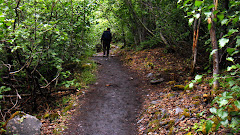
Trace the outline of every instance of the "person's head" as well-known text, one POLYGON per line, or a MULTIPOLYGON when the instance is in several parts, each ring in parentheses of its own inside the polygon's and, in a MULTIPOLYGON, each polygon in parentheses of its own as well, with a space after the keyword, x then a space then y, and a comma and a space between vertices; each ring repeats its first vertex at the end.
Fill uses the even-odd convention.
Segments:
POLYGON ((107 31, 110 31, 110 28, 107 28, 107 31))

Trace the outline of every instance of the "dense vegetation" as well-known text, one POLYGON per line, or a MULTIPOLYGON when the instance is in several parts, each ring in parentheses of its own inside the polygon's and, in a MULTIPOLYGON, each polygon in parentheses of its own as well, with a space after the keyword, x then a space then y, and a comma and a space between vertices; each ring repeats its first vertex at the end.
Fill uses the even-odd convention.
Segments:
MULTIPOLYGON (((202 73, 212 73, 213 78, 209 81, 214 87, 210 96, 214 98, 213 103, 219 104, 210 110, 218 122, 210 120, 205 121, 201 124, 207 125, 207 133, 215 131, 212 128, 214 122, 219 126, 221 124, 232 129, 232 132, 239 132, 240 87, 239 86, 239 57, 240 35, 239 29, 240 13, 239 11, 240 1, 232 0, 217 1, 203 0, 128 0, 44 0, 0 0, 1 11, 0 12, 0 50, 1 54, 0 75, 0 97, 2 101, 6 100, 3 95, 18 95, 13 99, 17 102, 9 107, 3 107, 5 102, 1 102, 1 111, 3 119, 16 105, 22 94, 30 94, 33 105, 31 109, 36 110, 36 98, 40 92, 43 95, 49 95, 54 88, 62 86, 72 86, 81 87, 77 80, 70 76, 75 73, 71 70, 76 67, 76 63, 81 65, 92 53, 95 44, 100 43, 99 38, 103 30, 107 27, 111 27, 114 38, 114 42, 119 42, 123 43, 123 48, 126 48, 139 50, 160 47, 166 48, 166 52, 175 52, 181 57, 185 57, 192 60, 191 71, 192 75, 196 75, 195 67, 200 67, 202 73)), ((198 75, 195 80, 190 83, 188 87, 193 87, 194 83, 199 82, 204 76, 198 75)))
POLYGON ((47 97, 58 88, 62 86, 67 87, 74 86, 80 89, 82 85, 78 80, 73 77, 75 73, 73 71, 74 68, 79 65, 83 65, 92 52, 91 42, 86 42, 90 39, 88 34, 90 30, 91 22, 93 17, 92 12, 96 7, 98 5, 93 1, 78 1, 74 0, 68 1, 56 0, 1 0, 0 3, 1 8, 0 15, 1 39, 0 50, 1 55, 0 76, 1 74, 0 83, 1 87, 0 91, 1 95, 1 118, 5 121, 11 112, 16 109, 19 110, 18 104, 24 96, 30 96, 29 104, 33 104, 26 110, 32 112, 37 111, 37 107, 38 105, 36 99, 39 97, 47 97))

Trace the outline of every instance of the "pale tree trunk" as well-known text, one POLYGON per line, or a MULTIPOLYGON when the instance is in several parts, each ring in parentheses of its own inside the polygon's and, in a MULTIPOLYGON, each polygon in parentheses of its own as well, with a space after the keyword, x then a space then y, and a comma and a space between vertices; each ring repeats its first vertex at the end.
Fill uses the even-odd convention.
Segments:
MULTIPOLYGON (((213 56, 213 76, 215 80, 213 83, 213 90, 217 90, 219 87, 219 83, 217 79, 215 78, 218 76, 219 72, 219 63, 218 48, 217 40, 216 36, 215 25, 213 19, 216 18, 216 14, 215 16, 213 13, 212 14, 211 18, 208 19, 208 23, 211 24, 210 32, 210 36, 212 44, 212 50, 214 51, 213 56)), ((213 4, 214 2, 215 7, 213 7, 212 12, 213 12, 216 10, 217 10, 218 2, 218 0, 213 0, 213 4)))
POLYGON ((201 20, 199 17, 197 20, 196 18, 194 24, 193 28, 194 30, 193 41, 192 54, 193 62, 192 60, 192 65, 191 74, 194 74, 195 70, 196 63, 197 57, 197 46, 199 34, 199 31, 201 20))
POLYGON ((160 31, 160 36, 166 46, 169 47, 169 45, 167 41, 163 35, 160 29, 159 33, 160 31))

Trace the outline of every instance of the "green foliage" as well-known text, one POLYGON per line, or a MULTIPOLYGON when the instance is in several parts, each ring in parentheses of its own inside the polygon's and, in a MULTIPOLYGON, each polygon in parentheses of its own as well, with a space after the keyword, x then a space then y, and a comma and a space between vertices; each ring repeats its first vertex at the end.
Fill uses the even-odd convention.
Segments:
MULTIPOLYGON (((92 12, 97 6, 94 1, 78 1, 74 0, 70 1, 55 1, 49 0, 41 1, 43 0, 28 1, 26 0, 17 2, 13 0, 2 0, 0 5, 3 10, 0 13, 1 17, 0 22, 1 32, 1 52, 3 56, 0 60, 4 63, 9 64, 8 62, 12 63, 15 66, 11 66, 11 71, 18 71, 12 74, 17 76, 17 80, 22 81, 26 78, 31 78, 32 75, 39 79, 40 85, 45 85, 45 80, 50 81, 58 74, 65 75, 66 71, 62 68, 63 63, 67 63, 73 61, 78 58, 84 59, 91 54, 90 51, 93 47, 87 43, 87 36, 86 36, 91 25, 92 12), (18 10, 14 11, 17 5, 18 10), (42 77, 36 77, 40 75, 42 77)), ((1 71, 1 75, 5 75, 8 71, 5 70, 1 71)))
POLYGON ((190 87, 188 88, 192 89, 195 83, 199 83, 203 81, 202 80, 203 75, 196 75, 194 80, 193 80, 188 84, 190 85, 185 86, 185 88, 190 87))
MULTIPOLYGON (((74 86, 78 88, 85 86, 79 82, 80 78, 75 75, 74 68, 64 66, 73 63, 80 63, 93 54, 94 43, 92 39, 98 39, 90 34, 92 26, 96 23, 92 20, 97 16, 94 13, 99 6, 96 0, 45 0, 0 0, 0 55, 0 85, 2 86, 0 90, 0 99, 3 92, 8 91, 13 95, 15 92, 15 88, 20 95, 23 94, 31 93, 32 97, 30 100, 34 100, 38 92, 51 94, 52 90, 56 87, 61 86, 69 87, 74 86), (11 88, 6 88, 3 84, 10 87, 11 88)), ((3 114, 11 111, 7 109, 15 109, 10 107, 1 110, 2 116, 9 116, 3 114)), ((88 81, 84 82, 84 85, 88 83, 91 77, 88 76, 88 81)), ((86 74, 86 71, 78 71, 84 74, 86 74)), ((1 102, 1 106, 3 104, 6 102, 1 102)))
POLYGON ((239 63, 235 65, 230 66, 232 67, 228 67, 229 74, 226 75, 222 77, 220 77, 220 79, 222 82, 221 84, 225 91, 219 95, 215 97, 212 103, 214 104, 215 103, 219 106, 215 107, 212 107, 210 110, 211 113, 216 117, 220 118, 220 124, 226 127, 231 128, 233 133, 238 133, 240 130, 240 125, 239 127, 240 119, 239 120, 240 112, 240 104, 239 106, 240 100, 240 89, 239 84, 240 86, 240 80, 236 75, 240 73, 239 71, 240 69, 239 63))
MULTIPOLYGON (((235 56, 239 55, 239 44, 240 40, 238 35, 239 31, 238 25, 235 24, 240 20, 239 6, 240 6, 239 1, 234 1, 230 0, 228 4, 229 4, 229 9, 224 9, 224 2, 219 2, 218 8, 213 12, 209 11, 216 5, 213 5, 212 1, 207 0, 199 1, 188 0, 182 1, 184 0, 178 0, 179 7, 183 8, 187 14, 188 19, 189 17, 189 24, 192 26, 194 19, 203 18, 207 21, 213 14, 218 18, 215 18, 214 22, 218 26, 222 26, 216 29, 221 30, 222 27, 227 28, 227 31, 218 41, 220 49, 226 48, 227 53, 228 57, 227 56, 226 60, 232 62, 232 65, 228 66, 226 70, 227 72, 219 77, 218 75, 215 79, 211 79, 210 83, 214 82, 217 78, 221 83, 222 89, 225 91, 215 97, 212 103, 215 107, 211 107, 210 111, 213 115, 211 120, 204 120, 200 123, 195 125, 195 129, 197 129, 205 134, 217 131, 219 126, 222 125, 228 128, 231 128, 233 133, 237 133, 240 131, 239 126, 240 120, 239 118, 240 114, 239 109, 240 98, 239 91, 240 93, 239 80, 238 74, 239 76, 240 65, 236 61, 235 56), (212 121, 218 119, 219 123, 212 121), (231 46, 229 45, 230 41, 232 44, 231 46)), ((202 76, 197 75, 192 83, 189 84, 190 87, 199 80, 201 80, 202 76)), ((210 57, 216 50, 212 50, 210 57)), ((209 23, 208 28, 210 28, 211 23, 209 23)))
MULTIPOLYGON (((8 91, 12 90, 11 89, 11 88, 5 86, 1 86, 0 89, 0 99, 4 98, 3 97, 2 93, 8 91)), ((1 105, 0 107, 1 109, 1 105)))

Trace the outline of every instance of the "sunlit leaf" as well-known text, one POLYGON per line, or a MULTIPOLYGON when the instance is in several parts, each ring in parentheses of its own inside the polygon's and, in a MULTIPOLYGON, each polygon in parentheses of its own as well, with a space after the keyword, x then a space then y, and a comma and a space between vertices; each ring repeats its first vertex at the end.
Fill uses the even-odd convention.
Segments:
POLYGON ((204 14, 205 14, 207 18, 211 17, 212 12, 204 12, 204 14))
POLYGON ((215 107, 211 107, 213 108, 210 108, 210 112, 213 114, 216 114, 217 113, 217 109, 215 107))
POLYGON ((222 100, 221 100, 218 102, 220 107, 224 106, 224 105, 228 104, 229 101, 225 99, 224 99, 222 100))
POLYGON ((221 25, 227 24, 228 23, 228 19, 224 19, 221 21, 221 25))
POLYGON ((231 71, 233 69, 237 69, 236 65, 232 65, 232 66, 227 67, 227 71, 231 71))
POLYGON ((201 81, 203 76, 201 75, 196 75, 195 78, 196 81, 200 82, 201 81))
POLYGON ((239 126, 240 119, 235 117, 233 117, 231 121, 230 127, 232 128, 236 128, 234 127, 239 126))
POLYGON ((225 120, 227 118, 228 114, 229 113, 220 109, 217 111, 217 115, 223 120, 225 120))
POLYGON ((189 21, 189 25, 193 25, 192 24, 194 20, 194 18, 190 18, 189 21))
POLYGON ((231 57, 229 57, 227 58, 225 59, 232 62, 235 60, 231 57))
POLYGON ((225 128, 229 123, 229 121, 227 119, 223 121, 221 121, 221 123, 225 128))
POLYGON ((236 84, 236 82, 232 80, 227 83, 231 86, 229 87, 231 87, 236 84))
POLYGON ((194 85, 195 84, 191 83, 188 85, 190 86, 188 87, 192 89, 194 85))
POLYGON ((219 40, 219 44, 220 48, 223 48, 229 41, 230 40, 226 38, 222 38, 219 40))
POLYGON ((233 34, 234 33, 238 32, 238 30, 236 29, 231 29, 229 30, 227 35, 229 36, 233 34))
POLYGON ((216 51, 217 53, 217 49, 214 49, 210 54, 211 57, 216 51))
POLYGON ((239 47, 240 45, 240 38, 238 38, 236 42, 236 47, 239 47))

